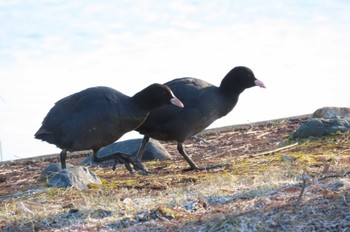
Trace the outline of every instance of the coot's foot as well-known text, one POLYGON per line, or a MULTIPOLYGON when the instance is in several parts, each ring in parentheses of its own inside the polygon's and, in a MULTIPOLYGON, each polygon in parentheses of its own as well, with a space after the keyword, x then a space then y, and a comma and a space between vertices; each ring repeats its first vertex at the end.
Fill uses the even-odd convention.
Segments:
POLYGON ((115 163, 113 166, 113 170, 117 169, 116 168, 117 161, 122 164, 124 164, 127 170, 132 173, 135 170, 139 171, 143 174, 152 174, 155 172, 151 172, 147 170, 137 158, 132 155, 120 153, 118 153, 118 154, 115 158, 115 163), (133 168, 132 168, 130 164, 132 164, 133 168))
POLYGON ((197 167, 199 166, 188 168, 190 169, 186 169, 186 171, 192 171, 190 170, 201 171, 210 170, 214 169, 221 168, 229 166, 229 164, 217 164, 217 165, 202 167, 197 167))
POLYGON ((141 171, 142 174, 150 174, 153 172, 148 171, 137 158, 132 155, 118 152, 117 153, 109 154, 108 156, 102 157, 97 157, 97 155, 95 152, 93 155, 93 161, 97 163, 108 160, 112 160, 111 159, 115 161, 113 166, 112 169, 116 171, 116 167, 117 163, 124 164, 126 168, 129 172, 133 172, 135 170, 141 171), (132 167, 131 165, 132 163, 132 167))

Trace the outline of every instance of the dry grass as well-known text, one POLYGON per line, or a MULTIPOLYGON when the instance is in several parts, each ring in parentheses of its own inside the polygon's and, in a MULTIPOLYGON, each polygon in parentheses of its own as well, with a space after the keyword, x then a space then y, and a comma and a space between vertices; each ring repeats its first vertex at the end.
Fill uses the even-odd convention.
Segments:
MULTIPOLYGON (((40 178, 40 170, 54 160, 36 162, 11 164, 3 164, 0 174, 1 179, 0 188, 0 229, 4 231, 350 231, 350 179, 350 133, 338 134, 316 139, 294 140, 290 139, 290 135, 305 118, 275 121, 274 122, 220 130, 200 135, 186 143, 186 148, 200 166, 222 163, 230 163, 228 167, 216 170, 199 172, 187 170, 187 164, 177 153, 175 144, 163 144, 173 155, 173 160, 158 162, 147 162, 146 167, 158 173, 152 175, 130 174, 121 166, 114 173, 110 167, 97 167, 92 170, 104 180, 102 185, 91 185, 88 190, 64 189, 47 187, 45 179, 40 178), (284 147, 297 142, 299 144, 290 148, 265 153, 280 147, 284 147)), ((68 162, 78 163, 80 159, 69 159, 68 162)))

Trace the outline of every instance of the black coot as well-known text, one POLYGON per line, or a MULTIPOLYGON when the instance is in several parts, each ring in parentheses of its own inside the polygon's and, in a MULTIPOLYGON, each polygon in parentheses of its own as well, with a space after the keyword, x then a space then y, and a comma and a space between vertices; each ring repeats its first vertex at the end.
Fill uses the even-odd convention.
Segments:
POLYGON ((182 101, 186 107, 181 109, 173 106, 165 106, 152 110, 149 116, 143 124, 136 130, 145 136, 137 156, 139 161, 141 160, 144 148, 150 137, 158 140, 169 141, 177 141, 177 148, 179 152, 189 164, 192 169, 200 170, 224 166, 218 165, 209 167, 199 168, 192 160, 185 151, 183 147, 183 142, 190 137, 202 131, 216 120, 228 114, 233 109, 237 102, 240 94, 246 89, 255 86, 259 86, 265 88, 264 84, 260 80, 256 79, 251 69, 242 66, 233 68, 221 81, 220 87, 215 86, 202 80, 194 78, 179 78, 166 83, 172 90, 177 97, 182 101))
MULTIPOLYGON (((103 161, 96 156, 96 152, 102 147, 110 144, 117 140, 124 134, 140 126, 145 120, 151 110, 166 104, 172 104, 178 107, 183 107, 181 101, 176 98, 168 86, 159 84, 153 84, 135 94, 132 98, 116 90, 108 87, 95 87, 89 88, 66 97, 58 101, 45 117, 40 128, 35 134, 35 138, 51 143, 62 149, 60 157, 62 169, 66 168, 65 160, 67 151, 76 151, 92 149, 93 153, 94 161, 98 162, 103 161)), ((141 164, 130 155, 118 153, 111 155, 126 165, 129 170, 131 170, 129 163, 130 163, 142 170, 141 164)), ((107 157, 104 159, 111 159, 111 157, 107 157)))

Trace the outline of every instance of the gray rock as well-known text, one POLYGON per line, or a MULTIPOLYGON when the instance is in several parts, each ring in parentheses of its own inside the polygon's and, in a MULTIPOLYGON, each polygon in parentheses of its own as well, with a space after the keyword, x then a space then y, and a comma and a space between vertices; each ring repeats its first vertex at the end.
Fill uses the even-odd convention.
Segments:
POLYGON ((299 138, 318 137, 337 132, 346 132, 350 130, 350 118, 334 117, 332 118, 311 118, 300 126, 293 134, 294 139, 295 138, 299 138))
MULTIPOLYGON (((97 154, 98 157, 101 158, 117 152, 119 152, 136 156, 137 153, 143 139, 131 139, 114 143, 100 149, 97 154)), ((161 160, 170 159, 171 155, 167 151, 157 140, 150 139, 145 148, 143 156, 142 161, 157 160, 161 160)), ((82 161, 81 165, 95 165, 95 162, 92 161, 92 157, 88 157, 82 161)), ((104 161, 100 163, 106 164, 110 164, 114 163, 114 159, 109 161, 104 161)))
POLYGON ((87 189, 88 184, 92 183, 97 184, 101 184, 101 180, 91 171, 86 167, 76 166, 72 166, 68 165, 66 169, 62 170, 61 170, 52 176, 48 182, 49 186, 57 187, 61 187, 65 188, 69 187, 73 187, 79 190, 82 190, 87 189))
POLYGON ((319 109, 318 109, 313 113, 312 117, 315 118, 333 118, 338 116, 339 117, 344 117, 342 118, 350 117, 350 108, 342 107, 324 107, 319 109))
MULTIPOLYGON (((60 163, 53 163, 48 166, 48 167, 43 170, 41 175, 44 177, 51 177, 55 174, 62 170, 61 165, 60 163)), ((74 165, 67 163, 67 169, 68 167, 70 168, 74 167, 74 165)))

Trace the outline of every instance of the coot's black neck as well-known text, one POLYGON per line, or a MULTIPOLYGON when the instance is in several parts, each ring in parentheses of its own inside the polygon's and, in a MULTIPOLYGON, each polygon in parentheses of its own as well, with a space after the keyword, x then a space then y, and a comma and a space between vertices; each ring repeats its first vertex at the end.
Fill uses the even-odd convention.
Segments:
POLYGON ((146 97, 144 92, 142 91, 137 93, 131 98, 136 102, 136 103, 138 106, 147 111, 150 111, 158 107, 159 107, 159 103, 158 105, 157 102, 152 100, 151 98, 146 97))
POLYGON ((226 98, 234 100, 234 99, 238 99, 239 96, 246 88, 243 84, 239 82, 239 80, 233 78, 227 75, 226 75, 224 79, 222 81, 219 88, 221 88, 220 89, 226 98))
POLYGON ((226 105, 222 113, 222 117, 228 113, 234 108, 238 101, 239 97, 239 96, 246 88, 244 84, 245 83, 241 83, 240 78, 234 77, 230 71, 223 79, 219 87, 219 88, 225 99, 225 105, 226 105))

